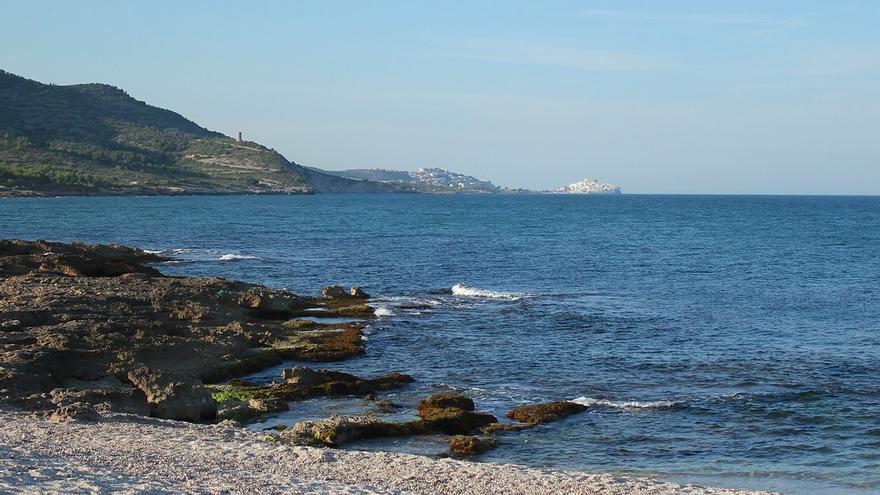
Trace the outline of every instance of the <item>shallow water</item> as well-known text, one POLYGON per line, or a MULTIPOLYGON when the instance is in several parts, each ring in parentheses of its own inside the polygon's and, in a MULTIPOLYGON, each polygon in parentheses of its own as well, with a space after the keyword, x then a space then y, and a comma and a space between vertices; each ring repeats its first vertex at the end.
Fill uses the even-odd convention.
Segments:
MULTIPOLYGON (((504 446, 484 456, 485 461, 639 473, 724 485, 819 493, 880 492, 880 198, 697 196, 327 196, 287 197, 42 198, 0 200, 0 237, 123 243, 166 252, 185 261, 161 266, 166 273, 227 276, 313 294, 326 284, 359 285, 379 298, 383 316, 370 326, 366 355, 331 367, 362 374, 404 371, 419 380, 411 388, 388 398, 407 406, 430 391, 448 388, 469 394, 480 407, 500 416, 513 405, 536 401, 577 398, 594 406, 590 412, 502 439, 504 446)), ((355 412, 370 407, 357 398, 347 401, 313 401, 278 419, 286 422, 335 410, 355 412)), ((437 453, 443 450, 442 438, 367 443, 358 447, 437 453)), ((276 369, 259 375, 271 381, 276 369)))

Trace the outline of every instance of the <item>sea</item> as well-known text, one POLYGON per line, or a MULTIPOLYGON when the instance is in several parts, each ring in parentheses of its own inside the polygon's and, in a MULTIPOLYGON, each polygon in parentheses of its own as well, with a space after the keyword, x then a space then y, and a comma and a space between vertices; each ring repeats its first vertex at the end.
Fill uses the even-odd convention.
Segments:
MULTIPOLYGON (((592 407, 585 413, 519 433, 500 436, 501 446, 475 461, 656 477, 681 482, 797 493, 880 493, 880 197, 720 196, 631 195, 614 196, 570 195, 375 195, 21 198, 0 200, 0 237, 128 244, 172 256, 176 261, 158 265, 166 274, 228 277, 288 289, 299 294, 318 294, 325 285, 360 286, 374 297, 377 318, 368 323, 365 355, 325 366, 366 376, 395 371, 411 374, 417 381, 404 390, 379 395, 403 407, 388 417, 411 418, 416 401, 432 392, 456 391, 474 398, 478 408, 502 417, 513 406, 569 399, 592 407)), ((336 414, 361 414, 372 406, 359 397, 294 402, 290 411, 250 427, 263 428, 336 414)), ((444 455, 446 438, 421 437, 363 442, 348 448, 444 455)), ((248 377, 264 384, 278 379, 280 366, 248 377)))

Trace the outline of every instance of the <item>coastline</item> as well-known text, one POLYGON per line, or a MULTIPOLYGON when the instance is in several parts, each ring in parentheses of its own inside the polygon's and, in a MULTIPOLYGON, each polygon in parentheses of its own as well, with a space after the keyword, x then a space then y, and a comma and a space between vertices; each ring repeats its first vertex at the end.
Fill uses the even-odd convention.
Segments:
POLYGON ((434 459, 415 455, 293 446, 265 440, 265 435, 226 422, 212 425, 190 423, 122 414, 108 414, 93 422, 72 421, 52 423, 30 413, 0 408, 0 421, 5 425, 0 431, 0 492, 23 493, 37 491, 79 493, 287 493, 399 494, 407 493, 492 494, 504 493, 530 495, 563 493, 601 495, 641 494, 740 495, 770 493, 713 488, 608 474, 537 469, 507 464, 499 465, 449 459, 434 459))

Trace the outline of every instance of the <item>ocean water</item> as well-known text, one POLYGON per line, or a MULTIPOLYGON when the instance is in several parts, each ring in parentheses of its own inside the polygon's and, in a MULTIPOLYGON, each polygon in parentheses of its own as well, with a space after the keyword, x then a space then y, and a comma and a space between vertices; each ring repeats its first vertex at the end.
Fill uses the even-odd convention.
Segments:
MULTIPOLYGON (((186 262, 161 265, 165 273, 231 277, 316 294, 324 284, 359 285, 378 298, 381 316, 368 327, 367 354, 331 367, 365 375, 402 370, 418 379, 412 388, 386 396, 406 406, 434 390, 458 390, 473 397, 479 407, 500 416, 514 405, 567 398, 593 406, 589 412, 501 439, 503 445, 480 461, 641 474, 726 486, 785 490, 792 493, 880 493, 880 197, 610 196, 501 195, 497 196, 326 196, 254 197, 31 198, 0 200, 0 237, 124 243, 171 254, 186 262)), ((366 406, 360 398, 307 401, 274 421, 285 422, 337 412, 361 412, 366 406)), ((369 442, 352 447, 438 454, 445 447, 440 438, 369 442)), ((267 370, 253 379, 272 380, 278 370, 267 370)))

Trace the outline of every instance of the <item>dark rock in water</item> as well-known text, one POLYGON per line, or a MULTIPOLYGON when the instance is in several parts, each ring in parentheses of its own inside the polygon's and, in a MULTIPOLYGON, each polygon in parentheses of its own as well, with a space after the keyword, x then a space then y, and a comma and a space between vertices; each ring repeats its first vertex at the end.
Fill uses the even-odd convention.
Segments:
POLYGON ((480 432, 487 435, 502 432, 518 432, 526 429, 533 428, 537 424, 519 424, 496 422, 497 423, 492 423, 480 428, 480 432))
POLYGON ((565 401, 554 402, 517 407, 513 409, 506 414, 507 417, 523 423, 534 424, 540 424, 557 421, 569 416, 586 411, 588 407, 577 403, 565 401))
POLYGON ((370 416, 359 416, 353 417, 335 416, 330 418, 316 421, 306 421, 295 425, 281 434, 282 441, 298 445, 323 446, 337 447, 353 441, 374 438, 404 436, 413 434, 405 423, 392 423, 382 421, 370 416))
POLYGON ((462 395, 456 394, 434 394, 429 396, 418 404, 419 412, 421 416, 423 411, 433 408, 454 408, 469 411, 473 411, 475 407, 473 400, 462 395))
POLYGON ((314 385, 322 383, 326 380, 317 372, 309 368, 302 366, 298 366, 296 367, 283 369, 281 373, 282 379, 289 383, 293 383, 307 385, 314 385))
POLYGON ((494 438, 486 436, 477 436, 455 435, 450 441, 450 454, 454 456, 466 456, 482 454, 497 447, 498 443, 494 438))
POLYGON ((139 368, 128 373, 128 380, 144 393, 150 408, 150 414, 161 418, 191 421, 196 421, 215 418, 217 411, 217 404, 207 389, 199 382, 193 379, 149 370, 145 368, 139 368))
POLYGON ((353 298, 364 299, 368 299, 370 296, 359 287, 352 287, 350 292, 350 296, 353 298))
POLYGON ((359 304, 348 306, 340 307, 333 310, 336 316, 356 318, 371 318, 375 317, 375 308, 367 305, 359 304))
POLYGON ((339 286, 327 286, 322 288, 322 293, 324 297, 329 298, 347 298, 351 296, 341 287, 339 286))
POLYGON ((216 418, 218 421, 231 420, 240 423, 245 423, 253 420, 258 417, 268 414, 289 410, 289 406, 287 402, 278 400, 256 399, 251 399, 246 401, 231 399, 220 403, 218 407, 216 418))
MULTIPOLYGON (((282 324, 282 328, 296 330, 290 337, 276 341, 273 346, 285 359, 295 359, 307 361, 340 361, 363 353, 362 325, 353 324, 340 328, 336 327, 323 331, 303 331, 301 325, 290 322, 282 324)), ((308 328, 317 329, 326 327, 309 321, 308 328)), ((293 322, 308 321, 306 320, 293 320, 293 322)))
POLYGON ((214 399, 222 403, 229 401, 249 402, 252 407, 256 401, 264 401, 268 404, 278 404, 320 396, 360 395, 396 388, 400 388, 413 381, 412 376, 396 373, 388 374, 371 379, 363 379, 351 374, 323 369, 313 370, 301 367, 282 370, 282 376, 286 381, 265 386, 257 386, 242 384, 235 384, 212 386, 214 399))
MULTIPOLYGON (((371 416, 344 417, 336 416, 322 420, 299 423, 284 433, 282 438, 288 442, 303 445, 339 446, 352 441, 370 438, 437 434, 464 435, 497 421, 495 417, 486 413, 472 411, 473 403, 466 397, 450 394, 431 396, 420 404, 419 415, 422 419, 405 422, 386 422, 371 416)), ((466 446, 466 441, 461 439, 457 442, 463 450, 472 449, 476 451, 488 447, 493 440, 483 437, 475 437, 470 447, 466 446)))
POLYGON ((426 431, 449 434, 463 434, 468 433, 486 425, 497 422, 497 418, 487 413, 473 411, 474 405, 472 400, 464 396, 453 394, 439 394, 430 396, 419 403, 418 414, 422 419, 420 427, 426 431))

